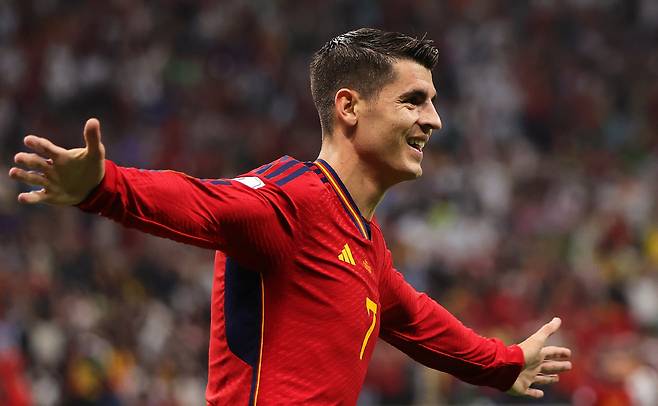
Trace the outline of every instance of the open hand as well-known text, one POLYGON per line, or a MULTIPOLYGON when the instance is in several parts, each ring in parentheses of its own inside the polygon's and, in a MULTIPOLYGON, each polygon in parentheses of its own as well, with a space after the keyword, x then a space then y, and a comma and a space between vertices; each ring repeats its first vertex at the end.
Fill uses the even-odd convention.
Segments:
POLYGON ((541 398, 545 394, 542 390, 530 387, 533 384, 541 385, 554 383, 559 381, 559 373, 567 371, 571 369, 571 361, 570 363, 571 352, 568 348, 551 346, 544 346, 547 339, 558 330, 561 324, 561 320, 556 317, 550 322, 546 324, 519 345, 523 351, 525 360, 525 364, 524 368, 508 393, 513 395, 522 396, 527 396, 535 398, 541 398))
POLYGON ((105 149, 101 141, 100 122, 93 118, 86 121, 83 133, 86 148, 64 149, 54 144, 47 139, 33 135, 26 136, 23 143, 35 153, 20 152, 16 154, 14 158, 15 163, 29 169, 27 170, 17 167, 12 167, 9 171, 9 177, 33 186, 41 187, 42 189, 19 194, 18 201, 25 204, 45 203, 57 205, 75 205, 84 200, 88 195, 101 181, 104 175, 104 167, 105 149))

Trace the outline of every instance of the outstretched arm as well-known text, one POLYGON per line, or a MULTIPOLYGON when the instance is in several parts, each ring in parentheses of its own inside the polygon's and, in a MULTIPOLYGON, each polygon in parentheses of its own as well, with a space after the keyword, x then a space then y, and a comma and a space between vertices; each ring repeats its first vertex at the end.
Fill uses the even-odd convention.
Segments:
POLYGON ((285 257, 291 244, 295 220, 290 201, 281 189, 267 179, 253 179, 261 183, 252 187, 235 180, 219 179, 198 179, 175 171, 148 171, 132 168, 121 168, 105 158, 105 150, 101 142, 99 120, 89 119, 84 128, 85 148, 65 149, 55 145, 47 139, 31 135, 26 137, 25 143, 34 153, 18 153, 15 157, 16 163, 29 169, 11 168, 9 174, 13 178, 42 189, 20 194, 18 200, 23 203, 45 203, 61 205, 76 205, 83 210, 108 217, 128 227, 132 227, 148 233, 205 248, 220 250, 247 265, 262 265, 278 259, 272 256, 285 257))
POLYGON ((29 169, 25 170, 17 167, 12 167, 9 172, 9 177, 42 189, 19 194, 18 201, 27 204, 44 203, 56 205, 74 205, 80 203, 102 181, 104 174, 105 149, 101 141, 99 120, 91 118, 86 122, 83 133, 85 148, 66 149, 59 147, 47 139, 33 135, 26 136, 23 143, 35 153, 21 152, 15 155, 15 162, 29 169))
POLYGON ((382 303, 381 336, 385 341, 399 349, 417 361, 431 368, 448 373, 468 383, 492 387, 504 391, 508 391, 524 367, 524 355, 522 349, 517 345, 507 346, 501 340, 481 336, 465 326, 447 310, 425 294, 418 292, 406 282, 400 273, 391 267, 387 277, 380 282, 380 299, 382 303))
POLYGON ((557 374, 570 369, 570 351, 565 348, 545 346, 546 339, 559 327, 560 319, 555 319, 519 345, 506 346, 500 340, 481 336, 465 326, 444 308, 426 295, 413 289, 395 269, 391 267, 384 271, 380 285, 380 299, 382 303, 381 337, 386 341, 426 366, 449 373, 464 381, 474 384, 493 387, 511 394, 541 397, 543 392, 529 386, 533 384, 548 384, 558 381, 557 374))

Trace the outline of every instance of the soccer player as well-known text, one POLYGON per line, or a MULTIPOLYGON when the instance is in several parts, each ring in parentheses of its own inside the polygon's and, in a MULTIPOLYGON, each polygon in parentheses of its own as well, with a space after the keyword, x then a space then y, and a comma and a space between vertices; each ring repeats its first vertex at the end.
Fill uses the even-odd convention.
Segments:
POLYGON ((207 402, 212 405, 299 404, 355 404, 378 336, 421 363, 477 385, 486 385, 518 395, 541 397, 544 392, 530 385, 556 383, 559 373, 570 369, 570 349, 545 345, 547 338, 560 327, 560 319, 554 318, 521 344, 507 346, 495 338, 485 338, 468 329, 434 300, 414 290, 393 267, 393 262, 373 212, 390 186, 420 176, 423 151, 433 131, 442 125, 433 103, 436 94, 431 73, 439 53, 429 40, 372 29, 358 29, 332 39, 313 56, 310 68, 312 94, 322 126, 322 147, 316 162, 301 162, 287 155, 233 179, 197 179, 174 171, 151 171, 121 167, 106 158, 98 119, 89 119, 82 130, 86 147, 66 150, 46 139, 29 134, 24 143, 34 153, 17 153, 15 162, 29 170, 13 167, 9 173, 12 178, 42 188, 18 195, 19 202, 73 205, 145 232, 217 251, 212 299, 207 402))

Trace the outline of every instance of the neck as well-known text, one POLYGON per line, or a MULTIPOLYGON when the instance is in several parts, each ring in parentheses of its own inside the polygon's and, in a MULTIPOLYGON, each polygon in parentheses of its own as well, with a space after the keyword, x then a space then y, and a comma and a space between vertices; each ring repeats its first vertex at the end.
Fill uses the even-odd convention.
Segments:
POLYGON ((363 217, 370 221, 374 215, 376 207, 382 199, 387 188, 380 185, 371 169, 354 154, 341 154, 336 150, 323 146, 318 157, 327 162, 334 169, 349 192, 363 217))

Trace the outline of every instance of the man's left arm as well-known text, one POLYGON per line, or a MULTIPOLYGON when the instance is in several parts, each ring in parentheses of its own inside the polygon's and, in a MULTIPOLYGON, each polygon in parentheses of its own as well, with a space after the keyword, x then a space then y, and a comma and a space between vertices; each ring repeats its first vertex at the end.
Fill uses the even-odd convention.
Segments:
POLYGON ((385 269, 380 282, 380 297, 382 308, 381 330, 380 335, 384 340, 407 354, 415 360, 429 367, 449 373, 468 383, 493 387, 512 394, 539 397, 543 396, 543 392, 529 385, 557 382, 557 373, 570 369, 570 351, 565 348, 544 346, 546 339, 559 328, 559 319, 555 319, 519 345, 505 345, 500 339, 483 337, 468 328, 444 308, 425 294, 418 292, 406 282, 401 274, 390 266, 390 253, 387 253, 389 267, 385 269))

